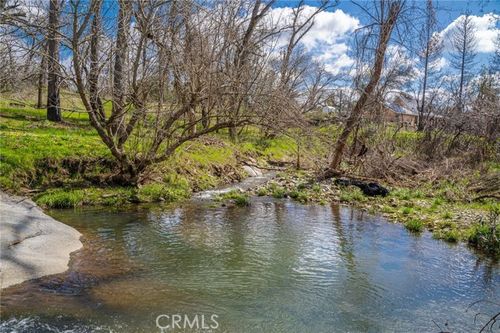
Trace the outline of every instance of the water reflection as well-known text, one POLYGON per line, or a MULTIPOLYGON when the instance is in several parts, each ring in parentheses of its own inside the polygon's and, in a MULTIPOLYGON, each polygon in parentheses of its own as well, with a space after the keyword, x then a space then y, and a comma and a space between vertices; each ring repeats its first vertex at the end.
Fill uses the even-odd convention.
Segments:
MULTIPOLYGON (((339 206, 302 206, 286 200, 276 201, 258 198, 249 207, 215 207, 209 202, 193 201, 177 207, 136 207, 126 211, 85 210, 54 211, 53 216, 79 229, 84 235, 84 249, 73 256, 71 268, 67 273, 44 278, 7 289, 2 295, 2 331, 17 328, 21 331, 37 331, 29 327, 50 327, 60 331, 74 324, 81 331, 92 331, 97 328, 112 328, 121 332, 156 332, 154 320, 159 313, 218 313, 223 330, 231 332, 329 332, 333 330, 359 332, 373 331, 436 332, 433 320, 439 323, 449 322, 453 332, 467 332, 478 328, 480 324, 473 324, 473 313, 465 312, 469 304, 479 299, 500 300, 500 277, 498 265, 479 259, 463 246, 449 246, 426 235, 416 238, 402 228, 362 212, 339 206)), ((486 302, 480 305, 483 312, 498 311, 496 305, 486 302)))

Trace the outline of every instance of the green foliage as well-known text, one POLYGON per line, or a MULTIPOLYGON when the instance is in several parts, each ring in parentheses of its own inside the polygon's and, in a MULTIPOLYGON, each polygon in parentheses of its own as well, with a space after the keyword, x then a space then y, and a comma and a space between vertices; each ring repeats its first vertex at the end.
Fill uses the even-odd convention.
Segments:
POLYGON ((269 194, 275 198, 279 198, 277 199, 283 198, 285 197, 287 193, 286 189, 279 185, 275 183, 270 183, 269 185, 268 183, 267 190, 268 194, 269 194))
POLYGON ((443 199, 438 197, 439 198, 435 198, 432 203, 431 208, 434 209, 435 209, 443 204, 443 199))
POLYGON ((282 187, 278 187, 274 188, 271 195, 275 198, 284 198, 286 195, 286 190, 282 187))
POLYGON ((188 181, 182 177, 170 176, 165 180, 165 183, 155 183, 147 184, 138 189, 137 194, 138 199, 142 202, 149 202, 160 201, 173 202, 188 198, 191 193, 188 181))
POLYGON ((443 213, 442 217, 445 219, 450 219, 454 216, 453 215, 451 212, 447 211, 443 213))
POLYGON ((297 189, 298 190, 291 191, 289 194, 290 197, 295 200, 302 203, 306 203, 309 199, 307 192, 297 189))
POLYGON ((345 187, 341 188, 340 201, 345 202, 354 202, 358 201, 359 202, 363 202, 367 200, 363 193, 359 188, 350 186, 349 187, 345 187))
POLYGON ((264 187, 262 187, 258 189, 257 194, 259 196, 264 196, 268 195, 268 192, 266 188, 264 187))
POLYGON ((250 199, 248 195, 239 191, 240 190, 232 190, 232 191, 219 195, 218 200, 229 200, 233 201, 236 205, 241 206, 248 206, 250 203, 250 199))
POLYGON ((473 246, 483 251, 491 254, 496 256, 500 256, 500 225, 499 227, 500 210, 493 209, 487 219, 483 219, 471 227, 468 232, 468 242, 473 246))
POLYGON ((38 198, 36 201, 39 205, 51 208, 71 208, 82 205, 84 200, 84 192, 80 190, 81 191, 69 190, 68 191, 62 190, 55 190, 53 191, 49 191, 38 198))
POLYGON ((424 225, 424 224, 421 220, 417 219, 410 219, 405 223, 405 227, 411 232, 418 233, 422 231, 423 231, 424 225))
POLYGON ((110 206, 122 204, 125 204, 133 200, 134 193, 134 189, 130 188, 109 188, 105 189, 101 188, 94 188, 90 187, 85 189, 51 189, 39 195, 35 198, 36 203, 44 207, 51 208, 72 208, 85 205, 99 205, 110 206))
POLYGON ((409 215, 413 212, 413 208, 409 207, 403 207, 403 209, 401 211, 402 214, 405 215, 409 215))
POLYGON ((442 239, 448 242, 456 242, 461 239, 461 235, 460 231, 454 228, 452 229, 444 230, 440 230, 436 231, 433 233, 433 237, 437 239, 442 239))
POLYGON ((391 196, 393 196, 399 199, 403 200, 407 200, 423 198, 424 196, 423 191, 416 189, 398 188, 391 191, 391 196))

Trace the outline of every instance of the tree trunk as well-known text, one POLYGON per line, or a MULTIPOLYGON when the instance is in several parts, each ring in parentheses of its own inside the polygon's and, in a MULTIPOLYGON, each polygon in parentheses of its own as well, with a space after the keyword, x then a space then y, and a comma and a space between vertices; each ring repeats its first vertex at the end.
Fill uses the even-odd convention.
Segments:
POLYGON ((230 127, 229 128, 229 136, 231 141, 233 142, 237 142, 238 136, 237 130, 236 126, 232 126, 230 127))
POLYGON ((210 124, 207 111, 206 110, 204 106, 201 111, 202 113, 202 119, 201 121, 203 129, 207 129, 208 128, 210 124))
POLYGON ((126 59, 128 55, 128 42, 127 37, 130 26, 131 14, 131 4, 124 0, 119 0, 118 23, 116 41, 116 47, 113 72, 113 85, 112 114, 108 121, 113 135, 119 131, 119 126, 123 126, 122 119, 124 117, 125 97, 125 71, 126 59))
POLYGON ((43 107, 43 100, 42 102, 43 96, 43 87, 45 83, 46 79, 46 70, 47 72, 46 65, 46 60, 47 58, 45 53, 47 48, 44 45, 42 56, 41 55, 40 71, 38 79, 38 89, 37 104, 37 108, 40 109, 43 107))
POLYGON ((421 102, 420 113, 418 118, 417 131, 423 131, 425 127, 425 121, 426 123, 425 114, 425 100, 427 87, 428 71, 429 54, 430 42, 430 31, 428 28, 427 38, 427 42, 425 54, 424 75, 423 82, 423 86, 422 97, 421 102))
POLYGON ((382 72, 386 49, 393 29, 397 20, 401 6, 399 2, 394 2, 390 5, 389 14, 387 20, 381 23, 380 34, 375 56, 375 61, 372 75, 369 82, 362 92, 352 112, 347 120, 346 124, 336 144, 334 156, 330 165, 330 168, 336 170, 340 165, 345 147, 348 139, 353 129, 358 123, 360 120, 364 106, 375 89, 379 81, 382 72))
POLYGON ((47 42, 47 60, 48 80, 47 87, 48 91, 47 98, 47 120, 58 122, 62 120, 61 115, 59 89, 60 78, 59 75, 59 39, 57 31, 59 24, 60 0, 50 0, 49 15, 49 26, 47 42))

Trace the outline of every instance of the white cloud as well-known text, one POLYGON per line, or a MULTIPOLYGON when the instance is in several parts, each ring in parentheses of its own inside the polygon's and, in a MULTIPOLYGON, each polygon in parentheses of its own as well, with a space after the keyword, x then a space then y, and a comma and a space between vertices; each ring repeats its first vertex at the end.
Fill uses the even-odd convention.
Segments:
POLYGON ((435 61, 434 69, 437 71, 439 71, 448 66, 449 62, 445 57, 440 57, 439 59, 435 61))
MULTIPOLYGON (((497 27, 500 20, 500 15, 489 13, 482 16, 471 16, 472 21, 476 27, 477 51, 484 53, 494 52, 495 48, 495 40, 500 33, 500 29, 497 27)), ((457 18, 438 34, 444 39, 444 44, 447 49, 450 49, 450 37, 452 32, 463 17, 462 15, 457 18)))
MULTIPOLYGON (((339 9, 332 12, 330 11, 319 12, 314 19, 314 25, 301 41, 306 50, 312 53, 314 59, 323 64, 327 70, 333 74, 337 74, 342 69, 354 65, 354 60, 348 56, 349 48, 345 41, 353 31, 360 26, 360 21, 355 17, 351 16, 339 9)), ((278 20, 284 25, 290 22, 294 8, 288 7, 281 7, 279 8, 273 8, 271 14, 274 20, 278 20)), ((318 7, 304 6, 303 13, 304 18, 308 17, 316 11, 318 7)), ((277 44, 282 46, 286 41, 286 34, 283 34, 277 44)))

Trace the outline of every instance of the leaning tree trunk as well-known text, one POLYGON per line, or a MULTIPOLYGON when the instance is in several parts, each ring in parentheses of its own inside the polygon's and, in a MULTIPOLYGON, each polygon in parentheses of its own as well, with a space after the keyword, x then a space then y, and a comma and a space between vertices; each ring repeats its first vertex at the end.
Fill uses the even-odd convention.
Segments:
POLYGON ((382 72, 386 49, 393 29, 397 20, 401 6, 399 2, 393 2, 390 7, 388 17, 386 21, 381 23, 379 40, 377 46, 373 71, 369 82, 362 92, 352 112, 347 120, 346 124, 336 144, 334 156, 330 165, 330 169, 337 170, 342 160, 343 153, 348 139, 353 129, 358 123, 360 120, 364 106, 375 89, 379 81, 382 72))
POLYGON ((47 43, 47 60, 48 80, 47 87, 48 91, 47 102, 47 120, 58 122, 62 120, 61 115, 59 89, 60 78, 59 75, 59 39, 57 33, 59 22, 60 0, 50 0, 49 15, 49 25, 47 43))

